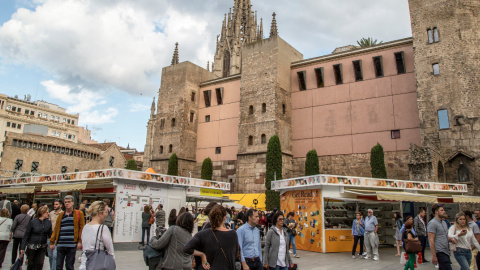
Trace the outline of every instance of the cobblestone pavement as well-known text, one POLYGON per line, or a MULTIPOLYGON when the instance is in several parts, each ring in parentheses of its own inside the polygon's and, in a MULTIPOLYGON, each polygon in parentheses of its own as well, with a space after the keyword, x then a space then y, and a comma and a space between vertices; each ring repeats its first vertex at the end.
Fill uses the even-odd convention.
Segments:
MULTIPOLYGON (((324 270, 341 270, 343 269, 366 270, 385 269, 383 270, 403 269, 403 266, 399 264, 399 257, 395 257, 396 249, 391 247, 384 247, 379 250, 380 256, 380 260, 376 261, 361 259, 352 259, 351 253, 331 253, 325 254, 302 251, 298 251, 299 258, 292 258, 300 270, 309 270, 313 269, 324 270)), ((138 250, 138 244, 131 243, 115 244, 115 252, 117 268, 119 270, 147 269, 144 263, 141 250, 138 250)), ((11 243, 6 254, 5 260, 1 269, 9 269, 11 258, 11 243)), ((422 265, 418 265, 418 270, 434 270, 436 269, 430 262, 422 265)), ((75 269, 79 268, 79 260, 81 253, 77 251, 77 257, 75 269)), ((453 269, 460 269, 452 255, 453 269)), ((47 257, 44 266, 44 270, 50 269, 47 257)), ((427 250, 427 259, 431 258, 430 252, 427 250)))

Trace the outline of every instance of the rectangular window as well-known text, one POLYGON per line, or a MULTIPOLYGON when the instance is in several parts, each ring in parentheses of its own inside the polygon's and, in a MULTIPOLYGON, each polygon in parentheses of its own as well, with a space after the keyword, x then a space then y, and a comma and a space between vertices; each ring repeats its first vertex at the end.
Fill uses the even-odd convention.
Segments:
POLYGON ((71 122, 71 120, 69 119, 67 119, 67 124, 70 124, 71 122))
POLYGON ((37 149, 37 143, 33 143, 33 149, 37 149))
POLYGON ((31 149, 32 147, 32 143, 30 142, 28 142, 28 148, 31 149))
POLYGON ((24 114, 29 115, 30 112, 27 108, 24 112, 24 114))
POLYGON ((66 118, 63 118, 63 123, 66 123, 66 118))
POLYGON ((383 69, 382 60, 382 56, 376 56, 378 57, 373 57, 374 68, 375 70, 375 74, 378 79, 378 77, 382 77, 384 76, 383 69))
POLYGON ((333 65, 334 72, 336 84, 342 84, 343 82, 342 65, 343 64, 335 64, 337 65, 333 65))
POLYGON ((211 105, 211 90, 205 90, 207 91, 203 91, 204 95, 205 105, 205 107, 210 107, 211 105))
POLYGON ((71 120, 71 124, 74 125, 75 123, 75 121, 73 120, 71 120))
POLYGON ((42 113, 38 113, 37 116, 41 118, 42 117, 42 113))
POLYGON ((112 155, 109 160, 109 166, 112 167, 113 167, 114 163, 114 158, 112 155))
POLYGON ((216 91, 217 103, 218 105, 222 105, 223 103, 223 96, 224 92, 223 87, 221 88, 216 88, 215 91, 216 91))
POLYGON ((47 113, 43 114, 43 118, 47 119, 47 114, 45 114, 47 113))
POLYGON ((400 130, 392 130, 391 133, 391 138, 394 139, 399 139, 400 137, 400 130))
POLYGON ((205 118, 205 122, 210 122, 210 115, 206 115, 205 118))
POLYGON ((47 151, 47 146, 45 143, 42 148, 42 151, 47 151))
POLYGON ((297 73, 299 84, 299 90, 302 91, 307 89, 306 82, 306 71, 301 71, 297 72, 297 73))
POLYGON ((31 116, 34 116, 35 114, 34 110, 33 112, 32 110, 30 113, 31 116))
POLYGON ((51 115, 50 118, 52 120, 56 119, 55 118, 55 116, 51 115))
POLYGON ((357 60, 352 62, 353 63, 355 78, 356 81, 362 81, 363 79, 362 68, 362 64, 361 60, 357 60))
POLYGON ((32 172, 34 173, 38 171, 39 162, 32 162, 31 171, 32 172))
POLYGON ((431 29, 427 29, 428 42, 429 44, 433 43, 433 31, 431 29))
POLYGON ((47 152, 51 152, 52 148, 52 146, 50 145, 48 145, 47 152))
POLYGON ((75 140, 75 135, 72 135, 72 140, 75 140))
POLYGON ((54 132, 53 130, 51 133, 52 136, 55 136, 56 134, 55 130, 54 132))
POLYGON ((195 101, 195 92, 191 92, 191 101, 195 101))
POLYGON ((54 154, 56 151, 56 146, 52 146, 51 150, 54 154))
POLYGON ((20 171, 22 168, 23 164, 23 160, 21 160, 17 159, 15 163, 15 169, 13 170, 20 171))
POLYGON ((194 112, 190 112, 190 122, 193 122, 194 120, 194 112))
POLYGON ((16 128, 16 123, 12 123, 11 126, 12 128, 16 128))
POLYGON ((57 132, 56 135, 58 137, 60 137, 60 132, 57 132))
POLYGON ((9 105, 7 105, 6 108, 6 110, 11 110, 11 106, 9 105))
POLYGON ((434 27, 433 30, 433 41, 435 42, 439 42, 439 35, 437 27, 434 27))
POLYGON ((21 107, 17 108, 17 112, 20 113, 21 113, 21 108, 19 108, 21 107))
POLYGON ((10 121, 9 123, 8 121, 6 124, 7 127, 10 127, 11 125, 10 121))
POLYGON ((17 146, 18 144, 18 140, 14 139, 12 143, 12 146, 17 146))
POLYGON ((449 129, 449 123, 448 110, 444 109, 438 111, 438 115, 439 129, 449 129))
POLYGON ((72 135, 68 135, 68 139, 71 139, 72 137, 72 135))
POLYGON ((64 134, 64 138, 66 139, 67 138, 67 134, 64 134))
POLYGON ((12 106, 12 111, 16 112, 16 107, 14 106, 12 106))
POLYGON ((22 125, 23 124, 17 124, 17 129, 21 129, 22 125))
POLYGON ((54 119, 58 122, 60 118, 58 116, 54 119))
POLYGON ((319 67, 321 68, 315 68, 315 72, 317 84, 317 88, 321 88, 324 87, 324 72, 323 67, 319 67))
POLYGON ((398 74, 402 74, 406 73, 405 65, 404 60, 404 53, 403 51, 401 52, 394 53, 396 63, 397 73, 398 74))
POLYGON ((217 154, 221 154, 221 147, 216 147, 215 152, 217 154))
POLYGON ((433 75, 438 75, 440 74, 439 65, 440 64, 436 63, 432 65, 433 73, 433 75))

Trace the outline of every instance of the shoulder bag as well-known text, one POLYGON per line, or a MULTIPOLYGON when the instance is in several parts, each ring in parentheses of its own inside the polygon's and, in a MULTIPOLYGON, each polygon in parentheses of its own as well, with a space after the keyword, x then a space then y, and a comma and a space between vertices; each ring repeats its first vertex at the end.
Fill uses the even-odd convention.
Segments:
POLYGON ((234 270, 236 269, 232 267, 231 263, 226 255, 226 254, 223 249, 221 245, 220 245, 218 240, 215 234, 214 233, 213 229, 211 229, 211 231, 215 239, 223 254, 228 264, 229 268, 229 269, 234 270))
POLYGON ((100 245, 102 241, 103 229, 104 225, 100 225, 97 231, 95 246, 95 250, 88 250, 84 252, 87 258, 86 267, 87 270, 116 270, 116 265, 113 256, 108 253, 104 244, 103 250, 100 249, 100 245), (97 247, 97 242, 98 244, 98 250, 97 247), (100 237, 98 236, 100 232, 100 237))
MULTIPOLYGON (((418 238, 411 239, 409 240, 408 238, 404 240, 405 245, 405 249, 407 253, 417 253, 422 251, 422 246, 420 240, 418 240, 418 238)), ((412 232, 408 232, 407 235, 410 233, 412 232)))
POLYGON ((155 218, 153 214, 151 214, 150 217, 149 221, 149 225, 151 225, 155 223, 155 218))

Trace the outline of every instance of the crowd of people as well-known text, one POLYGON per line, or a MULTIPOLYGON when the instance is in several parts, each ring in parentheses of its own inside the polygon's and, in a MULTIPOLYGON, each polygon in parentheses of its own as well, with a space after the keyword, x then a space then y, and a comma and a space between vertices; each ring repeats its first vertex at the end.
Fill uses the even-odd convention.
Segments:
MULTIPOLYGON (((418 253, 422 255, 423 264, 429 262, 425 255, 425 251, 427 244, 427 239, 432 255, 431 262, 441 270, 450 270, 452 262, 450 256, 452 253, 462 270, 480 269, 480 255, 478 255, 480 238, 480 209, 474 212, 466 211, 456 214, 454 223, 449 222, 443 204, 435 204, 431 206, 432 215, 430 221, 426 221, 426 210, 421 208, 417 217, 408 216, 403 220, 400 213, 394 213, 395 224, 394 226, 396 230, 395 237, 397 249, 397 256, 401 256, 402 247, 408 255, 404 269, 413 270, 418 253)), ((378 235, 378 222, 372 209, 368 209, 368 215, 364 219, 361 212, 356 212, 356 218, 353 222, 352 229, 352 234, 354 237, 354 242, 352 250, 352 258, 356 258, 356 253, 358 244, 360 244, 360 251, 357 256, 367 259, 379 260, 378 248, 379 244, 378 235), (364 243, 366 250, 364 253, 364 243)))

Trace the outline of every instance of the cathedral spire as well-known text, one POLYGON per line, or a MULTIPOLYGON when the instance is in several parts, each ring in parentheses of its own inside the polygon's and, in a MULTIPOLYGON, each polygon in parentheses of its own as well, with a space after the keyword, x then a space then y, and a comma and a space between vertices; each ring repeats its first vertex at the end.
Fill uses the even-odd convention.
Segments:
POLYGON ((275 15, 276 16, 275 12, 271 15, 273 16, 272 21, 270 33, 270 37, 276 36, 278 35, 278 31, 276 21, 275 15))
POLYGON ((263 20, 261 17, 260 21, 259 30, 258 28, 257 35, 257 40, 263 40, 263 20))
POLYGON ((207 61, 207 69, 206 67, 207 71, 210 71, 209 65, 209 61, 207 61))
POLYGON ((179 63, 178 47, 178 42, 175 43, 175 48, 172 60, 171 65, 175 65, 179 63))
POLYGON ((153 101, 151 107, 151 116, 150 116, 152 119, 155 114, 155 97, 153 97, 153 101))

